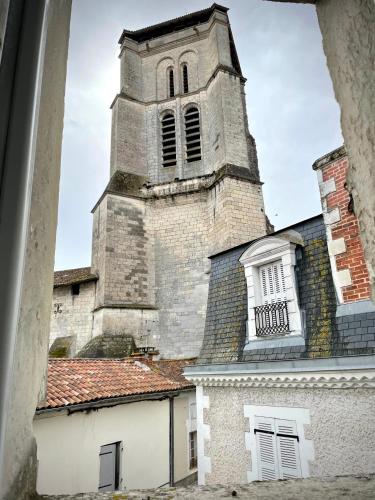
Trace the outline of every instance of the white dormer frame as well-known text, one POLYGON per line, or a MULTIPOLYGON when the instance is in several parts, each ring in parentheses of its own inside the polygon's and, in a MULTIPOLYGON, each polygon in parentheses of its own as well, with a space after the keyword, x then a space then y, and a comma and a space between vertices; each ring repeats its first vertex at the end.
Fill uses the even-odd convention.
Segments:
POLYGON ((305 345, 301 317, 301 312, 299 307, 296 281, 295 276, 296 255, 295 254, 296 244, 303 244, 300 235, 293 231, 293 234, 289 233, 278 236, 268 236, 252 244, 242 255, 239 260, 244 267, 247 286, 248 310, 247 332, 248 334, 247 343, 244 349, 254 349, 290 346, 305 345), (254 308, 262 304, 261 297, 261 286, 259 272, 259 267, 280 260, 282 261, 286 288, 286 299, 288 303, 289 327, 289 333, 279 335, 273 335, 258 337, 256 333, 255 317, 254 308))

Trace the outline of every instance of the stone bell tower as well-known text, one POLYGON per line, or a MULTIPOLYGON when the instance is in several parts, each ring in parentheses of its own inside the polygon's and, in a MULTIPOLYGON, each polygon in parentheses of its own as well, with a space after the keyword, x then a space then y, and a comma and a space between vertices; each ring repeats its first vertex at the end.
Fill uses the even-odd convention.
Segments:
POLYGON ((209 255, 265 234, 266 222, 254 140, 249 132, 246 112, 244 88, 245 80, 242 74, 227 14, 227 8, 214 4, 210 8, 137 31, 124 30, 120 38, 121 88, 112 105, 111 179, 94 209, 92 269, 99 277, 96 292, 93 326, 93 335, 131 335, 138 346, 147 344, 156 347, 163 358, 192 357, 198 355, 202 341, 206 314, 209 266, 209 255))

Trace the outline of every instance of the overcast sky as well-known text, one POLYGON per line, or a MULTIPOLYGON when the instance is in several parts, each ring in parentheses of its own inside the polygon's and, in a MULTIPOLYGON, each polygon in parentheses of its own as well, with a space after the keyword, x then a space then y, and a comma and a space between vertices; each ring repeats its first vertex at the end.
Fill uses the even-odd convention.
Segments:
MULTIPOLYGON (((243 73, 247 80, 246 86, 247 102, 250 129, 257 143, 260 170, 267 214, 277 229, 317 214, 321 212, 316 176, 311 167, 315 160, 343 143, 339 121, 339 109, 334 97, 321 43, 321 37, 314 7, 256 0, 226 0, 223 4, 230 8, 229 16, 243 73)), ((67 78, 58 228, 55 267, 59 269, 88 266, 91 260, 91 237, 92 219, 91 210, 104 189, 109 177, 110 125, 111 119, 110 104, 119 90, 119 48, 117 42, 123 28, 134 30, 205 8, 211 5, 210 0, 83 0, 74 0, 73 4, 67 78)))

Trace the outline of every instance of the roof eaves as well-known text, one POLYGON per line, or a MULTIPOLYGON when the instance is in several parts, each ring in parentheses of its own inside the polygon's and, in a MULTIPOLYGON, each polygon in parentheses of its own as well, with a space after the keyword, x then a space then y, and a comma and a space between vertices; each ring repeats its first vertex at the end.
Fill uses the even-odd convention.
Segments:
POLYGON ((118 42, 121 45, 126 37, 138 42, 142 42, 152 38, 155 38, 171 32, 181 30, 199 23, 200 22, 207 22, 211 14, 215 9, 226 13, 230 9, 219 4, 213 3, 211 6, 205 9, 191 13, 150 26, 136 30, 123 30, 118 42), (205 17, 209 14, 208 18, 205 17))
POLYGON ((74 284, 78 284, 85 283, 93 281, 97 281, 99 279, 97 275, 93 274, 91 275, 83 278, 79 278, 70 280, 65 281, 67 282, 58 283, 54 283, 53 288, 57 288, 65 286, 70 286, 74 284))
POLYGON ((292 225, 282 228, 269 234, 267 234, 258 238, 253 239, 230 248, 221 251, 214 254, 209 255, 208 258, 211 259, 224 254, 231 251, 247 246, 260 240, 265 238, 274 236, 281 233, 293 228, 296 226, 315 219, 323 217, 321 213, 316 215, 292 224, 292 225))
POLYGON ((128 403, 154 399, 158 400, 176 396, 179 392, 191 391, 195 386, 187 382, 184 386, 177 388, 165 389, 158 391, 143 392, 124 396, 116 396, 104 398, 97 398, 83 402, 63 405, 53 407, 50 405, 43 407, 38 407, 36 410, 36 414, 38 414, 65 411, 72 413, 76 411, 83 411, 88 409, 106 407, 115 406, 128 403))

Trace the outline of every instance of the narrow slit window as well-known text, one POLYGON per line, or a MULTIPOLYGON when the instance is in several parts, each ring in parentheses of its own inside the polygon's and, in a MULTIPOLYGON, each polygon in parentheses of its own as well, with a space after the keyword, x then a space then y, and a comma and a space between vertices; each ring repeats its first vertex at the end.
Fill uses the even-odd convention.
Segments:
POLYGON ((194 431, 189 433, 189 453, 190 465, 190 469, 198 467, 197 466, 197 431, 194 431))
POLYGON ((170 113, 165 115, 162 119, 162 161, 163 167, 170 167, 176 165, 176 141, 175 122, 175 118, 173 114, 170 113))
POLYGON ((188 69, 186 64, 184 64, 182 68, 183 76, 183 93, 185 93, 185 94, 189 92, 188 72, 188 69))
POLYGON ((196 107, 192 107, 186 111, 185 116, 185 126, 186 148, 186 160, 188 163, 197 161, 201 160, 201 147, 200 126, 200 122, 199 111, 196 107))
POLYGON ((172 68, 170 68, 168 73, 169 75, 169 97, 174 97, 175 93, 174 84, 174 72, 172 68))

